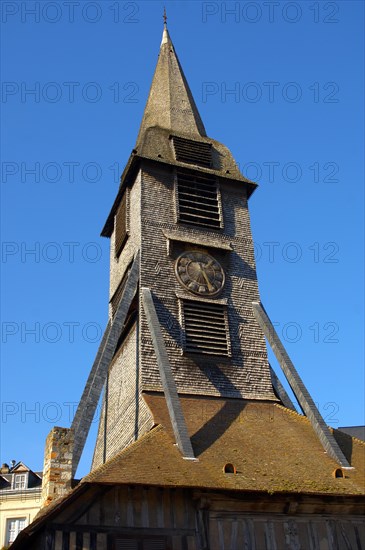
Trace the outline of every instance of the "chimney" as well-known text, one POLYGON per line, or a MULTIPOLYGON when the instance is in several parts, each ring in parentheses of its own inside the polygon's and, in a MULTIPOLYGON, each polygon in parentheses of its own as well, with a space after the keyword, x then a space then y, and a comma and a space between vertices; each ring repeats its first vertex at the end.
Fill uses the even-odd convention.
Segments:
POLYGON ((9 472, 9 465, 7 463, 3 463, 0 470, 0 473, 4 474, 8 474, 9 472))
POLYGON ((42 506, 46 506, 51 502, 67 494, 71 490, 72 472, 72 456, 74 440, 73 430, 68 428, 54 427, 49 434, 46 440, 44 460, 42 488, 42 506))

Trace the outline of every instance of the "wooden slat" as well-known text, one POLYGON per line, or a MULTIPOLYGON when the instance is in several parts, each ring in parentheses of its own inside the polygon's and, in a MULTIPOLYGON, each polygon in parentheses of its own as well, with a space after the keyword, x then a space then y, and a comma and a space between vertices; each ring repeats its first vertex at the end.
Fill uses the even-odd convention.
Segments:
POLYGON ((84 534, 81 532, 77 532, 76 535, 76 550, 83 550, 83 538, 84 534))
POLYGON ((55 531, 52 529, 50 529, 50 530, 46 532, 45 539, 45 550, 55 550, 55 531))
POLYGON ((146 527, 142 522, 142 500, 143 496, 142 492, 142 488, 138 486, 135 486, 133 492, 133 510, 134 526, 138 528, 141 527, 146 527))
POLYGON ((70 546, 70 533, 68 532, 63 532, 62 535, 62 550, 69 550, 70 546))
POLYGON ((115 217, 115 256, 119 257, 122 249, 127 238, 127 190, 123 196, 115 217))
POLYGON ((97 536, 97 550, 107 550, 107 535, 103 533, 98 533, 97 536))
POLYGON ((142 526, 147 529, 150 525, 149 510, 148 502, 149 494, 149 489, 147 488, 143 488, 142 493, 141 512, 141 516, 142 526))
POLYGON ((62 545, 63 543, 63 535, 62 531, 58 530, 56 530, 55 535, 55 550, 64 550, 62 545))

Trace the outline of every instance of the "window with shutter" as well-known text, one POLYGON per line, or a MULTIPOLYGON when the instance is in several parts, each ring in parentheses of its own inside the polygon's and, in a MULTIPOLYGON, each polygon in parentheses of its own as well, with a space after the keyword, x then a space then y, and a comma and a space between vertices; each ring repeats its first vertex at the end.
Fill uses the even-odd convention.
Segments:
POLYGON ((115 256, 119 257, 120 254, 128 237, 127 222, 128 195, 128 191, 126 190, 120 203, 119 207, 115 216, 115 256))
POLYGON ((212 147, 210 143, 196 141, 175 136, 172 136, 172 138, 176 160, 179 161, 210 168, 212 165, 212 147))
POLYGON ((197 301, 182 300, 183 317, 183 321, 185 333, 185 351, 195 353, 229 356, 230 352, 229 331, 226 307, 220 304, 216 304, 197 301))
POLYGON ((222 225, 220 194, 218 182, 214 176, 199 174, 199 175, 183 171, 177 170, 177 177, 178 221, 185 223, 209 228, 220 229, 222 225))

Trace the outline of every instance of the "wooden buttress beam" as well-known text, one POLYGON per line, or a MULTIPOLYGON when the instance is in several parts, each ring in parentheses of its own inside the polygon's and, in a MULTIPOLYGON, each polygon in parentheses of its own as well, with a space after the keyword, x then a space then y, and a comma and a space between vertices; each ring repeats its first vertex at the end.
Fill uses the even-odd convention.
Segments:
POLYGON ((271 380, 276 394, 282 402, 285 407, 297 412, 295 407, 289 396, 280 381, 270 364, 270 370, 271 380))
POLYGON ((316 434, 320 440, 326 452, 344 468, 351 468, 346 458, 322 417, 287 353, 276 332, 264 308, 260 302, 253 302, 253 311, 255 317, 270 345, 279 363, 298 402, 304 413, 309 419, 316 434))
POLYGON ((195 459, 193 450, 178 396, 177 389, 168 357, 158 317, 153 301, 152 293, 149 288, 142 288, 142 297, 143 305, 156 356, 163 388, 166 400, 171 422, 177 445, 184 458, 191 459, 195 459))
POLYGON ((135 257, 125 285, 123 293, 113 320, 112 322, 109 321, 105 331, 94 362, 88 378, 71 426, 75 434, 75 441, 72 463, 72 475, 75 475, 86 441, 97 406, 103 388, 106 380, 109 365, 112 359, 128 313, 131 304, 137 290, 139 278, 139 258, 140 254, 138 251, 135 257))

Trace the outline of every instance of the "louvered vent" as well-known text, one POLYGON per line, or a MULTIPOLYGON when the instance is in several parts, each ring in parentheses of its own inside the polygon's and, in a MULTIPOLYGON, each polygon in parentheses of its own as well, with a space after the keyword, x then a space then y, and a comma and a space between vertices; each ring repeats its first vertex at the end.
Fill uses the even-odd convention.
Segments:
POLYGON ((116 312, 123 293, 128 277, 132 263, 128 266, 128 267, 121 281, 113 295, 110 301, 111 307, 112 316, 114 317, 114 316, 116 312))
POLYGON ((217 180, 213 176, 198 175, 178 170, 177 175, 178 203, 178 214, 180 222, 211 228, 221 228, 220 203, 220 195, 217 180))
POLYGON ((125 243, 128 235, 127 230, 127 190, 124 194, 115 217, 115 256, 119 257, 125 243))
POLYGON ((212 165, 212 150, 211 143, 199 142, 174 136, 172 137, 176 160, 179 161, 194 164, 201 166, 210 168, 212 165))
POLYGON ((229 350, 228 327, 226 312, 225 307, 219 304, 215 304, 183 300, 183 308, 185 335, 185 351, 190 352, 228 356, 230 354, 229 350))

